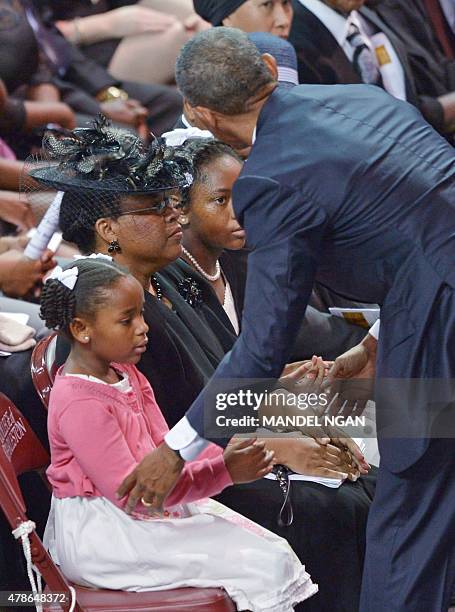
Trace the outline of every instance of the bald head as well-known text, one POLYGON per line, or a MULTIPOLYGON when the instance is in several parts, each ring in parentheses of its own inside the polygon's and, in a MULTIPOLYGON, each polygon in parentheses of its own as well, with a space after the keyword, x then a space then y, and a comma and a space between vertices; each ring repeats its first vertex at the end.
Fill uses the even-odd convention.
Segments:
POLYGON ((244 32, 233 28, 220 27, 203 31, 186 43, 182 49, 176 63, 176 82, 182 94, 193 107, 204 107, 226 115, 234 115, 244 113, 248 108, 248 102, 256 97, 266 86, 274 83, 274 78, 261 57, 260 53, 244 32))

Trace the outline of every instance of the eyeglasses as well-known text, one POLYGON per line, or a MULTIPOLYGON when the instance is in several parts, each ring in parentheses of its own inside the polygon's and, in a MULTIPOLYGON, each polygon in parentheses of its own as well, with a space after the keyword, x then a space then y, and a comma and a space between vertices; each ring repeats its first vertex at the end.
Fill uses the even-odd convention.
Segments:
POLYGON ((169 196, 171 197, 166 197, 152 206, 140 209, 135 209, 122 212, 117 217, 131 215, 149 215, 147 214, 163 215, 167 208, 178 211, 184 208, 183 202, 178 198, 174 196, 169 196))

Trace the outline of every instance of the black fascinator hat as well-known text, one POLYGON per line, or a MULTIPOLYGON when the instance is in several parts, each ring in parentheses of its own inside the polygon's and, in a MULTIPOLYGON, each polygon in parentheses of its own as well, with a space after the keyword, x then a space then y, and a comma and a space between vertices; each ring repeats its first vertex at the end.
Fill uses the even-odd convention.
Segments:
POLYGON ((91 127, 72 130, 48 130, 43 138, 42 155, 39 159, 28 160, 28 175, 45 187, 65 192, 100 191, 107 193, 138 195, 187 187, 192 183, 191 163, 182 147, 167 147, 163 139, 155 139, 148 149, 137 136, 125 130, 111 126, 109 121, 103 116, 99 116, 91 127))

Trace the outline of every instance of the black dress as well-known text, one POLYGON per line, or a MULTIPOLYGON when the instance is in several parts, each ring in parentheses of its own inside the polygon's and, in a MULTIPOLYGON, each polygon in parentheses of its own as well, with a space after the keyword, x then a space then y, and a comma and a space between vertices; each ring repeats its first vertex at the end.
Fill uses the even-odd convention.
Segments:
MULTIPOLYGON (((332 360, 362 340, 366 333, 364 329, 348 322, 344 319, 330 314, 328 305, 358 307, 362 304, 346 300, 340 302, 341 298, 332 292, 316 284, 294 345, 290 361, 298 361, 311 358, 314 354, 323 356, 326 360, 332 360)), ((210 283, 191 266, 181 258, 174 263, 163 269, 162 274, 168 278, 187 300, 191 301, 198 315, 203 318, 215 334, 227 352, 231 349, 236 337, 232 324, 217 297, 210 283), (193 291, 192 300, 187 296, 193 291)), ((220 263, 223 274, 231 289, 235 309, 240 327, 245 295, 248 251, 246 249, 235 251, 224 250, 220 258, 220 263)))

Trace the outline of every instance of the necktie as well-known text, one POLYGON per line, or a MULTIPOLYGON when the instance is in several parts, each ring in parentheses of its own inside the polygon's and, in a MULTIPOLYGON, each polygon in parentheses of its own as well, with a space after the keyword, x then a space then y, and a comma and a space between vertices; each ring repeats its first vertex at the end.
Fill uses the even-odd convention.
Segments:
POLYGON ((58 75, 62 77, 66 72, 71 62, 71 46, 53 27, 46 27, 35 10, 31 0, 21 0, 27 20, 34 33, 38 45, 45 57, 52 70, 56 71, 58 75))
POLYGON ((352 61, 354 68, 361 78, 364 83, 374 85, 383 86, 381 75, 376 59, 375 53, 367 43, 357 24, 352 21, 348 27, 348 33, 346 38, 354 52, 352 61))

